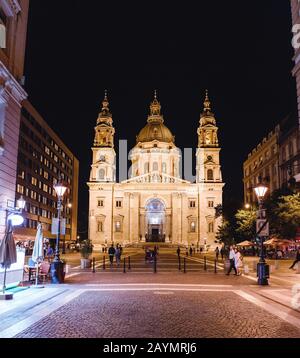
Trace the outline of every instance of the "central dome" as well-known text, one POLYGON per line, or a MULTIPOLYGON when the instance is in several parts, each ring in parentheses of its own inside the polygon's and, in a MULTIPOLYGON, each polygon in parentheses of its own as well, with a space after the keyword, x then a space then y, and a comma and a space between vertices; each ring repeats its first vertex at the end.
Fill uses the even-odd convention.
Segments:
POLYGON ((174 143, 175 138, 169 129, 164 125, 164 121, 163 117, 160 112, 161 112, 161 106, 157 99, 156 91, 154 100, 150 106, 150 114, 148 118, 148 122, 146 126, 142 129, 137 137, 137 143, 144 142, 151 142, 156 140, 161 142, 170 143, 174 143))
POLYGON ((171 132, 163 123, 159 122, 150 122, 142 129, 137 137, 137 142, 150 142, 155 140, 168 143, 174 142, 174 137, 171 132))

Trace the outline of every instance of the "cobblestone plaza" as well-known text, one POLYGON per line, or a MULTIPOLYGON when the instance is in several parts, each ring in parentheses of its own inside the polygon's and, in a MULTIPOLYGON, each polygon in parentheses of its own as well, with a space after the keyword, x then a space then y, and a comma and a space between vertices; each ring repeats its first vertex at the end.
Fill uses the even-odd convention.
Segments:
POLYGON ((0 337, 33 338, 238 338, 300 338, 300 311, 293 306, 293 288, 298 279, 296 273, 285 279, 285 284, 279 273, 272 278, 269 287, 258 287, 254 273, 238 277, 224 275, 223 262, 219 262, 215 274, 211 261, 207 259, 207 271, 203 267, 203 259, 198 255, 186 258, 186 274, 178 270, 176 255, 169 251, 162 251, 159 255, 156 275, 151 264, 145 263, 143 253, 137 250, 128 253, 131 257, 131 270, 126 266, 126 275, 123 271, 123 266, 103 269, 103 259, 97 259, 96 272, 78 269, 75 258, 64 285, 47 285, 42 289, 31 288, 15 294, 14 303, 0 303, 1 312, 0 316, 1 322, 0 337))

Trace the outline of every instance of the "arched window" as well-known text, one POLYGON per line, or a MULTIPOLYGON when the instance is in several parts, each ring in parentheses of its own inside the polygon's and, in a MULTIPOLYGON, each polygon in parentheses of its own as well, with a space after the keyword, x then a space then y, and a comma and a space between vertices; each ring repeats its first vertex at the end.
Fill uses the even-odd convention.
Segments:
POLYGON ((212 181, 214 180, 214 174, 212 169, 208 169, 207 174, 207 180, 212 181))
POLYGON ((164 161, 162 164, 162 172, 165 173, 167 172, 167 165, 164 161))
POLYGON ((105 178, 105 170, 104 169, 100 169, 98 173, 98 176, 99 180, 104 180, 105 178))
POLYGON ((144 166, 144 174, 150 173, 149 172, 149 162, 146 162, 144 166))
POLYGON ((153 171, 158 171, 158 164, 159 163, 155 162, 153 164, 153 171))

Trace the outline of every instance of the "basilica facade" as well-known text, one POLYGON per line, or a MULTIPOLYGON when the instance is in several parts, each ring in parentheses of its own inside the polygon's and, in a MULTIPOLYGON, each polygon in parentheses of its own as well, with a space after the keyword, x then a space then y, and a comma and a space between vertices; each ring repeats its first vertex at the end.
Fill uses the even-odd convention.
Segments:
POLYGON ((150 106, 150 112, 146 125, 139 133, 136 138, 136 145, 130 153, 130 159, 132 163, 129 179, 121 182, 116 182, 116 154, 114 148, 114 138, 115 130, 107 96, 103 99, 103 106, 98 118, 95 130, 95 138, 92 150, 93 155, 89 185, 89 237, 96 247, 104 244, 117 243, 127 244, 131 243, 162 242, 174 244, 191 245, 212 249, 216 246, 216 234, 222 218, 215 218, 215 207, 222 203, 223 184, 220 161, 220 147, 218 139, 218 129, 215 117, 211 109, 211 105, 207 92, 204 104, 204 109, 200 117, 200 124, 197 132, 198 138, 198 147, 196 153, 196 178, 195 182, 184 180, 180 176, 181 151, 175 146, 175 137, 165 124, 161 111, 161 107, 156 94, 150 106))

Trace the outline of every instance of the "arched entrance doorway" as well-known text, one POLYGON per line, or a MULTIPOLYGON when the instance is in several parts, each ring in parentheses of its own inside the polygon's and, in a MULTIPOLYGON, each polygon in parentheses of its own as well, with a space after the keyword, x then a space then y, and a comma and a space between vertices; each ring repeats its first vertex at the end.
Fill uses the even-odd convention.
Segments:
POLYGON ((159 199, 155 198, 150 200, 149 200, 146 206, 146 233, 145 237, 147 242, 165 242, 165 204, 159 199))

